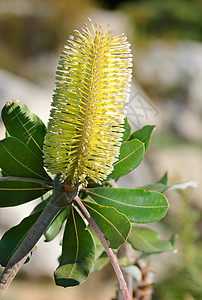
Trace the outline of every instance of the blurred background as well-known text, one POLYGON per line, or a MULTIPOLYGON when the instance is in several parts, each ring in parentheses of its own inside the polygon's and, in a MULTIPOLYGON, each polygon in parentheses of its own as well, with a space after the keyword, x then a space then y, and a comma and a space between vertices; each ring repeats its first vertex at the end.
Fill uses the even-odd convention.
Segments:
MULTIPOLYGON (((167 170, 170 183, 192 180, 198 184, 198 188, 189 188, 183 191, 168 191, 167 196, 170 203, 169 213, 161 223, 154 225, 165 239, 170 237, 173 232, 177 234, 176 253, 149 256, 155 276, 153 299, 172 300, 183 300, 202 299, 202 185, 202 95, 202 0, 171 0, 167 1, 149 0, 125 1, 121 0, 0 0, 0 110, 8 100, 18 99, 23 102, 47 124, 54 82, 55 72, 62 47, 73 30, 82 28, 83 23, 88 23, 88 17, 102 26, 109 24, 111 29, 118 34, 124 32, 130 41, 134 59, 133 81, 130 101, 128 105, 128 117, 134 131, 147 124, 157 124, 151 145, 142 164, 133 172, 120 180, 119 186, 132 188, 152 183, 162 177, 167 170)), ((112 299, 115 295, 117 283, 111 267, 107 266, 101 272, 91 275, 88 281, 79 287, 66 289, 55 286, 51 276, 57 264, 60 248, 59 239, 47 244, 41 242, 30 263, 26 265, 5 294, 2 300, 23 300, 28 298, 32 300, 81 299, 112 299)), ((10 227, 16 224, 32 210, 33 202, 18 207, 0 210, 0 236, 10 227)), ((0 137, 4 138, 4 129, 0 123, 0 137)))

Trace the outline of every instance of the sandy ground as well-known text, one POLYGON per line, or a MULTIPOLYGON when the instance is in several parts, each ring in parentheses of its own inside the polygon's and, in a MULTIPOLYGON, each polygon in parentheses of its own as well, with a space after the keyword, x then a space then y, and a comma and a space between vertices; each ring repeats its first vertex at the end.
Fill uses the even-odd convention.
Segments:
POLYGON ((91 275, 86 282, 79 286, 71 288, 64 288, 56 286, 53 281, 45 279, 26 280, 20 279, 15 279, 7 290, 2 298, 2 300, 61 300, 75 300, 79 299, 92 300, 111 300, 115 295, 117 287, 117 282, 112 270, 109 265, 100 272, 91 275))

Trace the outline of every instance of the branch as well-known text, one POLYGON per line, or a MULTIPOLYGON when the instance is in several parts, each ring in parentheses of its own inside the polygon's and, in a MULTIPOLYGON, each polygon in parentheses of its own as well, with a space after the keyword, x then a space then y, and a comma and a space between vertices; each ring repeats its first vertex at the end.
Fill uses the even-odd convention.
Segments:
POLYGON ((30 182, 37 183, 45 186, 52 187, 53 187, 54 183, 55 182, 50 182, 43 180, 32 178, 18 177, 10 176, 8 177, 2 177, 0 178, 0 182, 7 181, 15 181, 30 182))
MULTIPOLYGON (((124 243, 119 249, 117 253, 117 257, 119 258, 128 257, 132 262, 131 254, 129 250, 130 248, 128 243, 124 243)), ((133 295, 133 290, 134 280, 131 274, 129 274, 124 271, 123 270, 123 274, 127 284, 130 295, 133 295)), ((123 297, 122 292, 119 288, 117 291, 117 297, 114 299, 112 300, 123 300, 123 297)))
POLYGON ((96 224, 94 220, 90 215, 88 211, 84 205, 83 204, 81 200, 78 196, 76 196, 73 202, 78 208, 83 215, 89 223, 90 225, 93 229, 100 240, 104 248, 110 259, 112 265, 114 269, 118 279, 119 281, 121 291, 122 290, 125 300, 131 300, 131 299, 126 283, 121 270, 118 263, 116 258, 111 248, 110 249, 107 241, 97 224, 96 224))
POLYGON ((20 261, 16 262, 14 265, 10 267, 7 265, 2 274, 0 278, 0 297, 1 297, 6 289, 12 281, 20 269, 23 264, 24 264, 30 253, 27 254, 27 255, 23 257, 20 261))
POLYGON ((33 248, 45 231, 52 221, 61 210, 61 209, 65 207, 69 204, 69 200, 68 194, 64 192, 62 184, 58 184, 54 183, 55 187, 54 186, 53 194, 50 200, 44 210, 29 231, 17 249, 11 257, 2 274, 0 278, 0 297, 1 297, 6 288, 7 288, 23 264, 26 260, 29 254, 33 248))

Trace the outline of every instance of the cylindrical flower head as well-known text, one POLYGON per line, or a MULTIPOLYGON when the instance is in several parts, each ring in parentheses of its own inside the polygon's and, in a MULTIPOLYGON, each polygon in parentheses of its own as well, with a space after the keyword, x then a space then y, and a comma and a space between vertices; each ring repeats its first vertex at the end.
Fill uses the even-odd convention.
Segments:
POLYGON ((130 46, 124 34, 113 37, 110 36, 113 31, 107 31, 108 26, 101 34, 101 27, 95 24, 95 28, 90 20, 92 28, 92 34, 86 25, 81 31, 75 31, 75 35, 70 37, 60 58, 58 68, 56 74, 56 88, 53 95, 52 107, 48 124, 48 128, 44 145, 44 159, 45 165, 50 172, 54 174, 60 174, 69 182, 73 185, 80 183, 86 186, 86 179, 90 178, 97 183, 101 182, 112 172, 114 162, 117 160, 124 130, 123 127, 125 115, 124 103, 128 101, 131 77, 131 61, 130 46))

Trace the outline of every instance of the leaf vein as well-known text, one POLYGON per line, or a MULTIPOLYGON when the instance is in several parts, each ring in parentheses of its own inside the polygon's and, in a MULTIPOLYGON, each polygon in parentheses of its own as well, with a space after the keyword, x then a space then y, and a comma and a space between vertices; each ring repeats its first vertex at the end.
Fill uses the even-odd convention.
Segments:
MULTIPOLYGON (((42 149, 37 142, 33 137, 32 135, 22 122, 19 117, 18 114, 17 115, 15 111, 13 108, 13 112, 16 117, 17 118, 19 122, 22 126, 29 136, 33 141, 37 147, 38 147, 41 152, 42 152, 42 149)), ((30 121, 31 123, 31 120, 30 121)))
POLYGON ((126 156, 120 160, 115 163, 114 162, 114 166, 115 166, 122 162, 126 159, 132 155, 141 148, 144 146, 142 145, 139 146, 139 147, 126 156))
POLYGON ((73 272, 73 271, 75 268, 78 257, 79 249, 79 243, 78 232, 76 224, 76 222, 74 212, 72 207, 71 209, 72 215, 75 232, 76 240, 76 249, 75 262, 74 262, 68 277, 69 279, 70 277, 73 272))
POLYGON ((26 169, 30 171, 32 173, 44 179, 46 179, 45 177, 39 174, 28 167, 19 161, 16 157, 12 155, 12 153, 8 151, 8 150, 2 143, 1 145, 8 154, 18 163, 26 169))
POLYGON ((154 250, 160 251, 159 250, 159 248, 155 247, 150 243, 149 242, 149 241, 144 240, 141 236, 140 234, 139 236, 139 234, 136 230, 135 234, 144 244, 148 246, 154 250))
POLYGON ((146 209, 151 208, 167 208, 167 206, 145 206, 139 205, 139 206, 137 205, 125 203, 111 198, 98 194, 95 193, 90 191, 87 191, 87 192, 99 197, 103 198, 107 200, 109 200, 113 202, 117 203, 121 205, 130 206, 138 208, 142 208, 146 209))
POLYGON ((112 224, 114 223, 112 223, 105 217, 100 213, 91 207, 87 205, 85 201, 84 201, 86 206, 92 210, 96 213, 102 217, 100 218, 102 218, 114 228, 124 241, 125 243, 126 240, 122 235, 120 231, 112 224))

